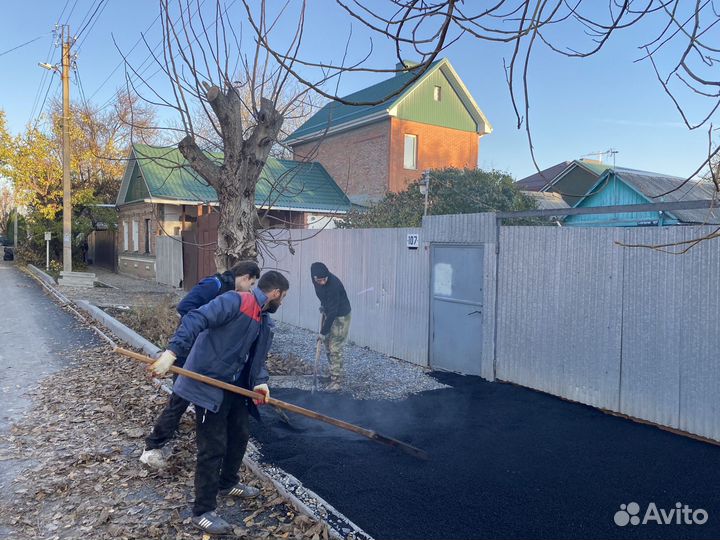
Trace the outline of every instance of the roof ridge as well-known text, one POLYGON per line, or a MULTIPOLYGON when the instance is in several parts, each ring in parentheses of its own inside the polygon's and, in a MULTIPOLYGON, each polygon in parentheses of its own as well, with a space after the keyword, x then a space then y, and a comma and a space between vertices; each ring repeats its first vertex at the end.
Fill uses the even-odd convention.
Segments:
MULTIPOLYGON (((303 212, 346 212, 351 204, 345 193, 324 167, 319 162, 287 159, 268 156, 256 186, 255 195, 255 206, 266 207, 303 212)), ((205 203, 217 201, 217 192, 190 167, 178 148, 174 146, 156 146, 143 143, 133 143, 131 157, 126 166, 123 183, 131 165, 137 164, 146 184, 149 198, 165 201, 193 201, 205 203)), ((128 190, 120 194, 124 205, 128 190)), ((213 154, 222 156, 222 152, 213 154)))
MULTIPOLYGON (((425 71, 413 83, 401 88, 413 77, 412 68, 404 72, 398 72, 392 76, 338 98, 345 101, 364 101, 373 103, 386 95, 396 93, 390 97, 372 105, 350 105, 336 100, 332 100, 319 109, 288 136, 284 141, 292 141, 307 137, 312 139, 327 129, 334 130, 356 122, 360 124, 385 117, 390 109, 396 105, 412 89, 442 65, 452 66, 448 59, 444 57, 433 61, 425 71), (387 87, 387 91, 377 92, 384 87, 387 87)), ((468 93, 467 89, 463 90, 468 93)))

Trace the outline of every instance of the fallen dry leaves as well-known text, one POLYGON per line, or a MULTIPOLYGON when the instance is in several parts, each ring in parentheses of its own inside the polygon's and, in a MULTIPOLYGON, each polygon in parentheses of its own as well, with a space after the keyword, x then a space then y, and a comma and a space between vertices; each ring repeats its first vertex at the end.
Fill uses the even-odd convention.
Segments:
MULTIPOLYGON (((9 537, 54 540, 78 538, 109 539, 187 539, 205 536, 190 525, 189 505, 192 499, 195 453, 193 419, 189 413, 185 416, 167 469, 159 472, 146 469, 137 459, 144 446, 144 437, 168 397, 149 380, 143 367, 100 347, 79 351, 69 367, 49 377, 33 390, 34 404, 23 420, 15 424, 4 442, 0 459, 21 463, 23 468, 11 485, 11 494, 0 507, 0 530, 5 527, 14 533, 9 537)), ((248 471, 243 472, 244 481, 263 490, 260 498, 248 501, 219 498, 218 512, 235 526, 235 537, 267 539, 329 540, 327 525, 300 514, 269 484, 263 483, 248 471)))

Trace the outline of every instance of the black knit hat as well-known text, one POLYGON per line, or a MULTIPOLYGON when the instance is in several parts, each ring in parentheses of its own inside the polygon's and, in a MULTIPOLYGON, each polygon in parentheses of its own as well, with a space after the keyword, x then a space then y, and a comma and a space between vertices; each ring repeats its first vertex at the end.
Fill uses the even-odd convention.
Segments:
POLYGON ((330 273, 326 265, 320 262, 314 262, 311 266, 311 276, 313 277, 324 278, 329 277, 330 273))

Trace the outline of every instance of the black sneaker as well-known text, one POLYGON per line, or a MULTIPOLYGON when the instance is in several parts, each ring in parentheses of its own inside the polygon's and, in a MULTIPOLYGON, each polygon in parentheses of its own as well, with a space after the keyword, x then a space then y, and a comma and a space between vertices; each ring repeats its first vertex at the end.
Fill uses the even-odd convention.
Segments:
POLYGON ((227 535, 232 533, 233 529, 231 525, 213 511, 209 511, 199 516, 193 516, 191 520, 194 526, 210 534, 219 535, 227 535))
POLYGON ((234 486, 230 488, 221 490, 219 491, 220 495, 225 496, 231 496, 245 498, 252 498, 256 497, 260 494, 260 490, 256 488, 246 485, 242 483, 239 483, 234 486))

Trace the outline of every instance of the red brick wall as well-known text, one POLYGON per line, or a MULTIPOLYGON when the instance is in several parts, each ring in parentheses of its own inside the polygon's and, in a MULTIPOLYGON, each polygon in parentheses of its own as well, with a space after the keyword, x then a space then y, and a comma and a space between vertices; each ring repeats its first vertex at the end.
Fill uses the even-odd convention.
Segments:
POLYGON ((293 147, 294 159, 308 159, 320 162, 348 195, 368 195, 381 198, 388 190, 396 192, 403 191, 407 185, 421 177, 423 170, 449 167, 466 168, 477 168, 479 145, 479 138, 476 133, 457 130, 394 118, 390 118, 370 125, 327 137, 323 140, 301 144, 293 147), (404 168, 404 134, 417 135, 417 168, 411 171, 404 168))
POLYGON ((390 123, 389 118, 381 121, 336 135, 331 135, 322 140, 297 145, 293 147, 294 159, 308 159, 320 162, 343 190, 349 195, 367 194, 373 196, 382 197, 387 191, 389 134, 390 123))
POLYGON ((146 250, 145 239, 146 219, 150 219, 150 244, 149 255, 155 255, 156 251, 156 237, 158 233, 158 216, 155 214, 160 210, 149 203, 137 203, 124 206, 119 210, 118 219, 118 253, 124 253, 124 228, 127 224, 129 228, 128 235, 129 241, 128 252, 133 252, 139 255, 146 255, 146 250), (138 232, 138 246, 133 245, 132 224, 132 220, 137 220, 139 225, 138 232))
POLYGON ((118 272, 130 274, 145 278, 155 278, 154 260, 156 251, 157 223, 157 207, 147 203, 134 203, 120 208, 118 215, 118 233, 116 237, 118 258, 118 272), (146 253, 145 237, 146 219, 150 219, 150 253, 146 253), (134 219, 138 221, 138 246, 133 245, 132 223, 134 219), (124 250, 124 237, 126 226, 128 230, 128 250, 124 250))
POLYGON ((420 178, 424 169, 436 169, 448 167, 467 168, 477 168, 479 145, 479 138, 476 133, 463 131, 393 118, 391 119, 390 140, 389 189, 395 192, 403 191, 410 183, 420 178), (404 134, 417 135, 417 168, 413 170, 404 169, 404 134))

